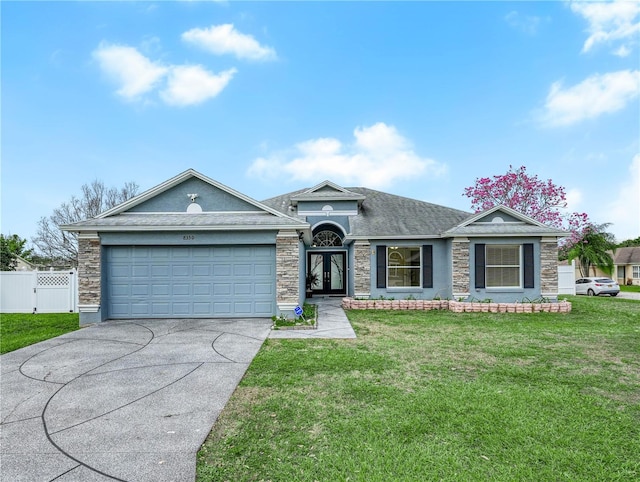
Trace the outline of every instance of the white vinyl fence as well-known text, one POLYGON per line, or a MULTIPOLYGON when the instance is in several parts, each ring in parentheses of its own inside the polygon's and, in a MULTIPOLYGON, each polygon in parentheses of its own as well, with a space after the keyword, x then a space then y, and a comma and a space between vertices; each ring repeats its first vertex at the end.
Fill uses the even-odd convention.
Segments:
POLYGON ((25 271, 23 272, 0 272, 0 313, 53 313, 78 312, 78 287, 76 271, 25 271))
POLYGON ((575 260, 569 265, 558 265, 558 294, 561 295, 563 294, 568 295, 575 295, 575 260))

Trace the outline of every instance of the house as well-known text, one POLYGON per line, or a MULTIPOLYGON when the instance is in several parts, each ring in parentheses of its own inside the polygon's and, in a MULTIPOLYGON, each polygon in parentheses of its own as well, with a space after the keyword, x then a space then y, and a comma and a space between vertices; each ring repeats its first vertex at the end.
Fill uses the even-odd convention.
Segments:
POLYGON ((503 205, 475 214, 365 188, 344 188, 330 181, 260 202, 190 169, 92 219, 61 227, 79 234, 80 324, 123 318, 264 317, 290 312, 305 300, 307 287, 311 294, 364 297, 488 299, 499 301, 558 297, 557 240, 566 233, 546 226, 503 205), (312 286, 305 286, 308 273, 317 275, 312 286))
POLYGON ((578 262, 576 264, 575 275, 576 279, 586 276, 607 277, 611 277, 617 281, 620 285, 640 285, 640 247, 622 247, 609 252, 613 260, 613 271, 614 277, 611 273, 606 273, 601 269, 595 266, 590 266, 589 273, 583 274, 578 262))
POLYGON ((617 276, 617 280, 620 285, 640 285, 640 247, 636 246, 637 247, 625 247, 617 248, 613 255, 614 263, 614 272, 617 276))

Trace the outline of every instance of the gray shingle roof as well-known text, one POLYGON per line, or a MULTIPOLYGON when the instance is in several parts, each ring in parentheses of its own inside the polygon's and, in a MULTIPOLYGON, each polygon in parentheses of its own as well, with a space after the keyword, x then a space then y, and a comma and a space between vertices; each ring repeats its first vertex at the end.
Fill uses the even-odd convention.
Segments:
POLYGON ((614 257, 614 263, 618 265, 631 264, 640 264, 640 247, 620 247, 622 248, 617 248, 614 257))
POLYGON ((82 231, 91 230, 105 230, 116 229, 128 230, 156 228, 161 229, 198 228, 206 229, 239 228, 253 229, 283 227, 300 228, 307 226, 305 222, 289 218, 276 216, 267 212, 223 213, 158 213, 120 214, 102 218, 96 218, 72 224, 64 227, 72 232, 75 228, 82 231))
POLYGON ((545 227, 522 223, 477 223, 466 226, 455 227, 447 231, 445 235, 452 236, 470 236, 474 237, 481 236, 494 236, 517 235, 529 236, 533 235, 542 236, 560 236, 567 235, 563 231, 544 226, 545 227))
MULTIPOLYGON (((351 228, 350 236, 355 237, 365 236, 370 238, 383 237, 426 236, 438 236, 443 232, 457 225, 473 214, 467 212, 405 197, 366 188, 356 187, 348 187, 348 191, 365 196, 358 216, 350 216, 349 220, 351 228)), ((261 201, 262 203, 290 216, 295 214, 288 208, 292 204, 291 198, 305 192, 305 189, 261 201)))

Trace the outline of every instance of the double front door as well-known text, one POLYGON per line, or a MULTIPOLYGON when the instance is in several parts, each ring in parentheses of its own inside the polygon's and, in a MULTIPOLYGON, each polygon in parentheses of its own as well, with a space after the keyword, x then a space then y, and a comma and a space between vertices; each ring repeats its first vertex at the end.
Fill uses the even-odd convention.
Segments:
POLYGON ((315 275, 315 282, 310 286, 314 294, 342 295, 346 294, 346 252, 308 252, 307 265, 307 272, 311 274, 315 275))

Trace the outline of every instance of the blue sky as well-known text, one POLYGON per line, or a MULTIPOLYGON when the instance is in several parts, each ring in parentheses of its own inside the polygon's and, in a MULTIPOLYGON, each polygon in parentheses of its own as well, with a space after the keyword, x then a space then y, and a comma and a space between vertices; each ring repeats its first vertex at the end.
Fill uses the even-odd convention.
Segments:
POLYGON ((609 222, 618 240, 640 237, 640 3, 632 2, 589 3, 585 2, 174 2, 2 2, 2 226, 2 233, 32 238, 39 219, 80 191, 80 186, 97 178, 116 188, 132 180, 144 191, 191 167, 258 200, 330 180, 345 186, 365 186, 469 211, 472 205, 462 191, 480 177, 504 174, 511 164, 566 188, 570 211, 586 212, 595 223, 609 222))

